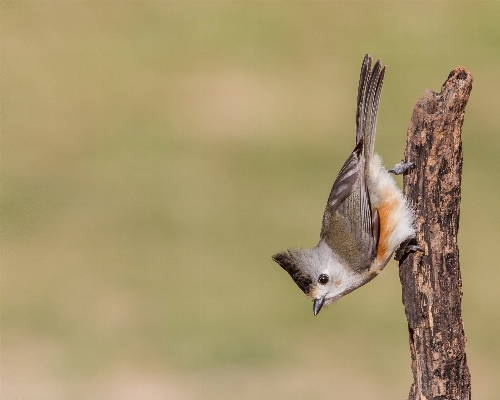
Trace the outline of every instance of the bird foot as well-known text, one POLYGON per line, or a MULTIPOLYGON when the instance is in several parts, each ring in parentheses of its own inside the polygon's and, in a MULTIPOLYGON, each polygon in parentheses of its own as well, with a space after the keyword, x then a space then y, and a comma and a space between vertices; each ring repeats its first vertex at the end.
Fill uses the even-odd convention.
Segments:
POLYGON ((410 253, 411 252, 421 251, 424 252, 424 250, 422 247, 412 243, 410 242, 414 241, 412 242, 416 241, 412 238, 402 243, 401 244, 397 250, 396 250, 394 259, 399 262, 405 255, 410 253))
POLYGON ((402 161, 401 162, 397 164, 391 169, 387 172, 393 173, 394 175, 398 175, 402 174, 415 165, 415 163, 414 162, 410 162, 404 163, 406 162, 402 161))

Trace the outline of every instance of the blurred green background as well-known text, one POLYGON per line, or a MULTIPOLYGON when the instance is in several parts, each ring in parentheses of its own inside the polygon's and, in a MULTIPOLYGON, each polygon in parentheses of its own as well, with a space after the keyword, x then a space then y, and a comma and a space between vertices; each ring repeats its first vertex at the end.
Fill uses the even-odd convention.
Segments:
POLYGON ((496 399, 500 373, 499 214, 500 3, 494 2, 322 2, 2 1, 1 164, 2 247, 1 358, 2 399, 387 399, 406 398, 412 381, 407 330, 396 263, 392 260, 380 277, 313 317, 312 304, 269 256, 287 247, 316 245, 325 203, 336 174, 353 147, 356 92, 361 61, 366 52, 388 65, 379 118, 376 148, 390 167, 402 158, 407 128, 415 102, 427 88, 438 91, 451 70, 462 64, 475 76, 463 131, 464 161, 460 243, 463 284, 463 314, 474 398, 496 399))

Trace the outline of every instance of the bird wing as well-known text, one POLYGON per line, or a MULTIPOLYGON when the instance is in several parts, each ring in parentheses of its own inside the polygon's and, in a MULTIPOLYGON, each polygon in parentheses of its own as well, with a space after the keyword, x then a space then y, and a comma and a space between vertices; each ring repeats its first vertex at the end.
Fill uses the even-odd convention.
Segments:
POLYGON ((358 89, 356 119, 356 147, 344 164, 332 188, 324 214, 321 237, 347 264, 356 270, 362 269, 370 265, 376 254, 376 249, 378 244, 379 224, 378 211, 371 209, 370 198, 366 180, 366 172, 369 167, 374 150, 375 131, 380 97, 385 71, 379 59, 371 69, 372 58, 367 53, 362 64, 358 89))
POLYGON ((325 210, 320 238, 325 241, 333 251, 354 269, 362 269, 369 266, 377 249, 373 233, 372 214, 368 190, 366 184, 363 140, 360 140, 354 150, 344 164, 332 188, 325 210))

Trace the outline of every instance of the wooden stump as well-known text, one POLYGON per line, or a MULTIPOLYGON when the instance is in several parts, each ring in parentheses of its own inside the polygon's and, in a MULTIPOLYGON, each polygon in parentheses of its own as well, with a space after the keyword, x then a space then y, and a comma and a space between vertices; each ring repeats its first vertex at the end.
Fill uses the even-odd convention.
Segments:
POLYGON ((462 157, 461 133, 465 109, 472 86, 472 75, 463 67, 458 67, 449 75, 439 94, 426 89, 423 96, 416 103, 407 133, 405 161, 412 161, 416 164, 404 177, 404 193, 415 208, 417 233, 416 244, 423 248, 424 252, 411 253, 400 261, 400 274, 403 301, 408 322, 412 367, 414 380, 408 399, 428 400, 471 399, 471 386, 465 351, 466 338, 461 317, 462 290, 457 239, 460 212, 462 157))

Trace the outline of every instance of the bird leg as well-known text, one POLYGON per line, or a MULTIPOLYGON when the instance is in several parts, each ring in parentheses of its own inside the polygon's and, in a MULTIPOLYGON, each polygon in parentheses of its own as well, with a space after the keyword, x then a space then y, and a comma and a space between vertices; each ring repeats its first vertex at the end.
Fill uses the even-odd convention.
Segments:
POLYGON ((402 161, 401 162, 397 164, 391 169, 387 172, 393 173, 394 175, 398 175, 402 174, 415 165, 415 163, 414 162, 410 162, 404 163, 406 162, 402 161))
POLYGON ((402 243, 400 245, 397 250, 396 250, 394 259, 399 262, 403 257, 403 256, 412 252, 420 251, 424 252, 423 248, 415 244, 415 240, 414 238, 410 238, 402 243))

